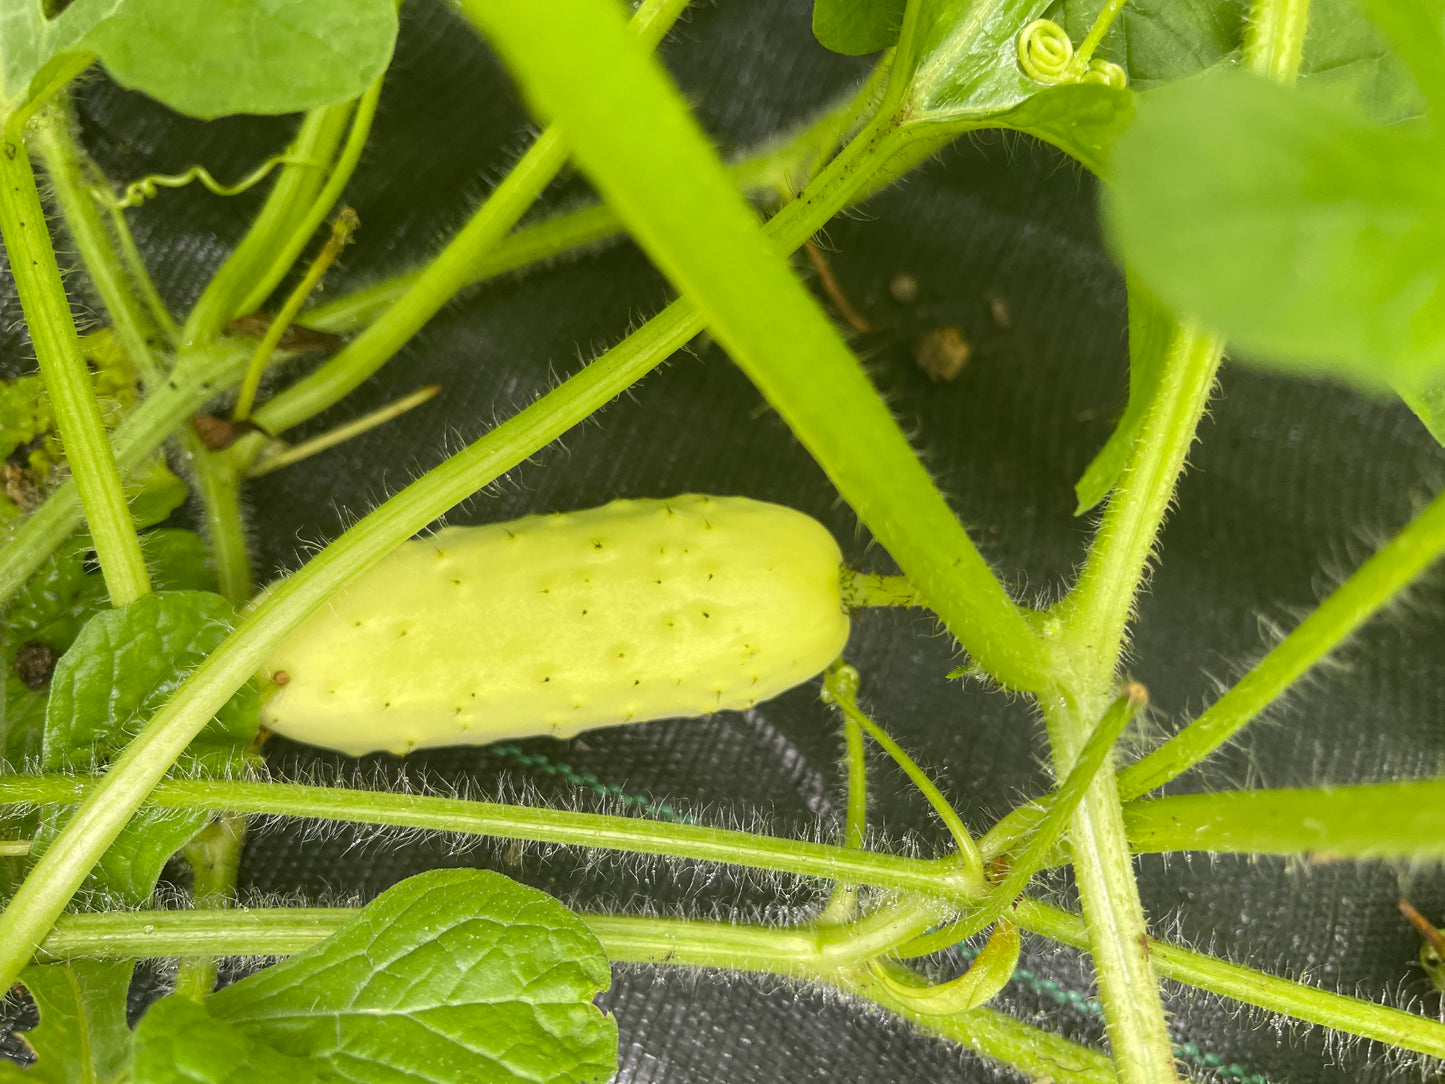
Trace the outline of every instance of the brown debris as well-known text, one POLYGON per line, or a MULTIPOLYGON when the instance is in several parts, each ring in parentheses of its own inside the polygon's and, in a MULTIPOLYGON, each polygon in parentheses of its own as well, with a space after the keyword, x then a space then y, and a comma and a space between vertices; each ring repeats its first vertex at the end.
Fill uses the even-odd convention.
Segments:
MULTIPOLYGON (((278 349, 296 354, 325 353, 338 349, 345 341, 343 336, 316 330, 293 323, 283 332, 277 345, 278 349)), ((257 339, 262 339, 272 324, 272 317, 266 313, 254 312, 237 318, 226 325, 226 332, 239 336, 257 339)))
POLYGON ((235 421, 208 415, 197 415, 192 418, 192 427, 208 450, 213 451, 220 451, 228 448, 244 435, 255 432, 270 436, 263 427, 250 420, 235 421))
POLYGON ((38 691, 44 688, 50 681, 58 660, 59 655, 53 647, 39 640, 32 639, 24 642, 17 648, 13 668, 22 683, 31 691, 38 691))
POLYGON ((915 348, 915 356, 918 366, 934 381, 949 382, 956 378, 966 365, 972 352, 970 346, 956 327, 947 326, 932 330, 921 337, 915 348))

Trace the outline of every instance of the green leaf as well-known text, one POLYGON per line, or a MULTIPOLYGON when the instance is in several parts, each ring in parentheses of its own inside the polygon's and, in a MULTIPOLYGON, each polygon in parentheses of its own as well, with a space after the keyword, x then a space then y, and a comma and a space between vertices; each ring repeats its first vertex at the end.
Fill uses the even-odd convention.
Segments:
POLYGON ((814 35, 825 48, 844 55, 864 55, 892 46, 898 39, 907 0, 814 0, 812 26, 814 35))
POLYGON ((905 23, 892 78, 909 80, 910 115, 935 120, 999 112, 1020 104, 1042 87, 1022 73, 1017 58, 1017 35, 1033 19, 1043 5, 1037 0, 920 0, 914 19, 905 23))
POLYGON ((122 8, 86 39, 113 78, 123 86, 146 93, 182 113, 206 119, 233 114, 277 114, 307 110, 357 97, 387 68, 395 41, 397 21, 395 0, 229 0, 127 0, 122 8))
MULTIPOLYGON (((1422 115, 1426 104, 1418 86, 1398 53, 1389 48, 1384 37, 1364 12, 1368 5, 1356 0, 1311 0, 1308 29, 1299 74, 1299 85, 1319 98, 1359 109, 1379 121, 1392 123, 1422 115)), ((1413 6, 1408 0, 1393 0, 1379 7, 1390 9, 1386 14, 1401 13, 1413 6)))
MULTIPOLYGON (((1115 18, 1094 55, 1123 66, 1134 89, 1143 90, 1197 73, 1239 52, 1243 41, 1247 4, 1242 0, 1131 0, 1115 18)), ((1090 31, 1106 0, 1063 0, 1050 7, 1046 16, 1061 24, 1077 47, 1090 31)))
POLYGON ((617 1070, 617 1023, 592 1005, 594 994, 610 985, 609 966, 600 944, 582 921, 550 896, 486 870, 437 870, 414 876, 383 893, 341 929, 312 948, 216 993, 205 1003, 208 1011, 246 1036, 294 1058, 308 1058, 320 1076, 374 1082, 413 1079, 441 1082, 605 1081, 617 1070))
POLYGON ((1365 386, 1422 386, 1445 373, 1445 221, 1439 211, 1445 194, 1445 145, 1414 126, 1378 126, 1309 95, 1240 72, 1216 72, 1141 96, 1137 123, 1120 139, 1110 163, 1113 187, 1105 196, 1105 220, 1114 248, 1150 290, 1174 311, 1189 313, 1225 334, 1242 352, 1274 363, 1333 374, 1365 386))
POLYGON ((1107 158, 1114 145, 1133 120, 1135 95, 1132 90, 1091 83, 1080 83, 1047 88, 1032 95, 1019 106, 989 118, 989 124, 1026 133, 1058 147, 1097 175, 1104 176, 1107 158))
POLYGON ((26 104, 36 77, 55 56, 82 48, 81 39, 119 6, 122 0, 75 0, 53 18, 45 17, 43 0, 5 0, 0 6, 0 117, 8 116, 26 104))
POLYGON ((1394 51, 1409 69, 1421 91, 1437 112, 1445 107, 1445 51, 1445 0, 1364 0, 1363 7, 1369 18, 1389 41, 1394 51))
MULTIPOLYGON (((222 642, 234 626, 234 610, 226 600, 212 593, 193 591, 155 592, 121 608, 104 610, 91 618, 59 661, 52 679, 42 754, 42 767, 51 771, 87 766, 94 761, 102 762, 129 740, 185 679, 189 672, 222 642)), ((257 733, 258 695, 253 683, 238 691, 190 746, 185 759, 219 768, 234 760, 235 749, 252 741, 257 733)))
POLYGON ((1076 486, 1077 505, 1074 514, 1081 515, 1096 507, 1110 492, 1121 474, 1159 382, 1167 366, 1171 341, 1176 325, 1171 315, 1136 282, 1131 280, 1128 289, 1129 343, 1129 394, 1126 408, 1109 439, 1088 466, 1076 486))
MULTIPOLYGON (((86 571, 92 549, 88 535, 72 538, 55 552, 17 594, 4 618, 5 640, 5 696, 0 724, 0 757, 14 766, 39 755, 49 678, 41 679, 46 653, 58 659, 71 645, 87 620, 109 607, 107 590, 99 570, 86 571), (27 673, 37 687, 28 687, 17 670, 17 658, 25 652, 33 662, 27 673)), ((201 591, 214 589, 216 579, 208 566, 204 545, 195 533, 177 529, 158 529, 141 534, 141 544, 155 589, 165 591, 201 591)))
MULTIPOLYGON (((100 611, 89 620, 56 666, 47 705, 40 762, 44 770, 88 769, 122 747, 190 673, 233 629, 234 611, 221 596, 195 590, 151 593, 124 607, 100 611)), ((115 840, 90 875, 88 883, 139 903, 148 899, 166 861, 208 822, 207 813, 149 810, 138 813, 115 840)), ((259 701, 253 682, 238 690, 181 757, 181 765, 221 773, 244 763, 244 752, 257 733, 259 701)), ((52 809, 43 815, 33 851, 37 857, 58 833, 70 813, 52 809)))
POLYGON ((126 1004, 134 963, 129 961, 86 961, 29 966, 19 977, 40 1010, 40 1024, 22 1037, 38 1058, 32 1067, 22 1070, 12 1063, 0 1061, 0 1081, 27 1084, 92 1084, 120 1079, 129 1058, 131 1033, 126 1023, 126 1004))
POLYGON ((308 1061, 284 1055, 228 1023, 211 1015, 204 1006, 185 997, 173 995, 155 1002, 138 1023, 135 1033, 131 1084, 271 1084, 283 1080, 290 1084, 313 1084, 321 1079, 308 1061))
POLYGON ((156 457, 150 464, 134 473, 124 486, 132 519, 139 530, 162 522, 184 503, 188 495, 188 489, 184 482, 172 472, 161 457, 156 457))
POLYGON ((1426 382, 1423 386, 1415 387, 1397 385, 1396 390, 1402 399, 1418 417, 1438 443, 1445 445, 1445 375, 1426 382))

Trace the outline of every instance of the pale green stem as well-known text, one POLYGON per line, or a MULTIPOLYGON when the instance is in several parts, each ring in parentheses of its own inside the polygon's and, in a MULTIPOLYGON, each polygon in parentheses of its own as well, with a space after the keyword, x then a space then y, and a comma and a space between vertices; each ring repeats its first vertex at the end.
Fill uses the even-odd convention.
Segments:
POLYGON ((1128 802, 1124 807, 1125 824, 1134 853, 1187 851, 1302 856, 1315 861, 1394 859, 1421 862, 1445 858, 1445 778, 1416 781, 1292 789, 1216 792, 1128 802))
POLYGON ((1310 0, 1257 0, 1252 4, 1247 24, 1245 43, 1246 66, 1255 73, 1290 86, 1296 83, 1308 26, 1310 0))
POLYGON ((322 187, 305 212, 300 215, 283 243, 278 246, 265 269, 258 274, 254 283, 236 306, 235 316, 257 311, 294 265, 312 236, 339 201, 360 160, 370 133, 384 81, 380 76, 357 101, 345 142, 322 187))
MULTIPOLYGON (((1059 607, 1069 692, 1042 699, 1057 772, 1067 773, 1084 741, 1085 729, 1104 707, 1126 637, 1127 623, 1167 509, 1213 385, 1222 350, 1222 341, 1179 325, 1170 341, 1165 371, 1075 589, 1059 607)), ((1145 944, 1146 925, 1127 844, 1111 757, 1094 779, 1071 825, 1070 841, 1082 906, 1087 920, 1106 1026, 1122 1084, 1151 1084, 1178 1079, 1168 1029, 1152 965, 1145 944)))
POLYGON ((851 610, 866 607, 914 607, 922 605, 916 591, 905 576, 861 573, 844 567, 840 574, 840 586, 844 608, 851 610))
POLYGON ((92 389, 22 134, 8 130, 0 142, 0 231, 46 389, 50 395, 68 466, 75 480, 112 603, 120 607, 149 592, 149 580, 136 532, 130 517, 117 466, 92 389))
POLYGON ((1207 758, 1246 726, 1304 674, 1348 638, 1445 552, 1445 494, 1443 490, 1414 520, 1351 575, 1237 683, 1197 719, 1164 744, 1119 774, 1120 797, 1127 800, 1158 788, 1207 758))
POLYGON ((910 957, 922 956, 945 949, 993 925, 1023 892, 1034 875, 1043 868, 1092 781, 1102 767, 1124 728, 1148 698, 1142 686, 1132 685, 1110 707, 1091 734, 1081 754, 1063 784, 1048 802, 1048 807, 1024 850, 1012 860, 1002 882, 990 890, 979 907, 957 922, 906 947, 903 954, 910 957))
MULTIPOLYGON (((232 907, 246 828, 245 816, 225 814, 215 820, 194 837, 181 852, 193 871, 192 903, 197 910, 223 910, 232 907)), ((176 994, 202 1002, 214 989, 218 972, 216 955, 182 957, 178 968, 174 988, 176 994)))
MULTIPOLYGON (((287 784, 174 779, 159 783, 144 800, 148 807, 297 817, 449 832, 717 862, 878 887, 965 902, 976 899, 981 883, 949 860, 925 860, 687 824, 427 796, 287 784)), ((0 804, 72 805, 90 801, 109 778, 58 775, 0 776, 0 804)))
POLYGON ((902 770, 928 802, 948 830, 966 866, 974 876, 981 878, 983 873, 982 859, 969 831, 957 813, 934 783, 905 750, 860 708, 856 698, 860 680, 857 669, 836 661, 825 674, 824 685, 826 698, 835 704, 847 719, 862 727, 902 770))
POLYGON ((265 298, 291 265, 277 268, 277 252, 295 241, 298 225, 308 221, 323 185, 327 167, 332 161, 353 112, 353 102, 346 102, 307 112, 286 153, 288 164, 284 166, 247 234, 206 287, 187 319, 179 340, 185 352, 211 341, 230 320, 249 311, 241 305, 259 290, 265 298))
POLYGON ((254 477, 273 472, 295 464, 362 434, 402 415, 432 399, 441 391, 441 385, 432 384, 307 440, 291 446, 284 446, 280 442, 267 446, 267 450, 252 464, 247 476, 254 477), (272 452, 277 446, 280 450, 272 452))
POLYGON ((262 376, 282 338, 291 325, 301 308, 324 276, 360 222, 351 208, 343 208, 333 224, 331 235, 318 254, 311 262, 301 279, 291 290, 281 308, 271 319, 256 348, 240 387, 232 417, 237 422, 249 418, 262 376))
POLYGON ((223 455, 211 452, 189 424, 182 431, 180 440, 202 501, 206 533, 217 574, 219 593, 234 605, 240 607, 253 593, 253 578, 240 499, 241 475, 232 461, 223 455))
POLYGON ((122 349, 148 391, 156 389, 164 375, 154 356, 152 344, 158 333, 147 312, 136 301, 127 269, 112 243, 100 208, 91 194, 86 172, 87 163, 71 131, 72 120, 67 100, 63 98, 45 107, 32 130, 34 146, 42 159, 66 228, 80 253, 88 275, 110 316, 112 329, 122 349))
POLYGON ((1106 0, 1084 40, 1078 48, 1071 63, 1072 70, 1078 75, 1082 75, 1098 46, 1118 15, 1128 0, 1106 0))
MULTIPOLYGON (((1445 1057, 1445 1023, 1360 999, 1320 989, 1150 938, 1146 943, 1160 976, 1204 989, 1214 994, 1339 1031, 1435 1057, 1445 1057)), ((1025 897, 1015 910, 1013 920, 1022 928, 1078 948, 1088 948, 1089 940, 1082 917, 1025 897)))

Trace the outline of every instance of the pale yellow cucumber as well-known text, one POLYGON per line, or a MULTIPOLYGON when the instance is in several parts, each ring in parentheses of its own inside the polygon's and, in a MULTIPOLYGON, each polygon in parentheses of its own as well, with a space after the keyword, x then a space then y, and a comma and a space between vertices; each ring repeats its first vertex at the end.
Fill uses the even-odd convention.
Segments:
POLYGON ((618 501, 599 508, 478 527, 453 528, 407 543, 293 631, 268 661, 261 675, 280 684, 263 708, 263 724, 286 737, 352 754, 470 744, 548 734, 563 738, 590 728, 749 707, 815 676, 842 652, 850 626, 839 595, 840 549, 817 521, 792 509, 744 498, 686 495, 667 500, 618 501))

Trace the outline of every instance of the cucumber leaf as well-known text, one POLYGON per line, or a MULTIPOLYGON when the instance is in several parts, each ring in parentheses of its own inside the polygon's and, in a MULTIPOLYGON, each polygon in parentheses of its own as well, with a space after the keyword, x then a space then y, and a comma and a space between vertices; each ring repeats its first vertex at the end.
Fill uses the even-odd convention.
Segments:
POLYGON ((814 0, 812 22, 813 35, 828 50, 845 55, 864 55, 892 46, 898 40, 907 0, 814 0))
POLYGON ((85 49, 82 40, 90 31, 119 7, 123 0, 75 0, 53 17, 47 17, 43 0, 5 0, 0 5, 0 117, 8 116, 27 104, 38 75, 59 55, 85 49))
MULTIPOLYGON (((1123 66, 1134 89, 1143 90, 1202 71, 1236 53, 1243 42, 1247 4, 1242 0, 1131 0, 1115 18, 1094 55, 1123 66)), ((1107 0, 1060 0, 1045 13, 1065 29, 1076 46, 1084 40, 1107 0)))
POLYGON ((301 111, 357 97, 387 68, 395 42, 397 19, 395 0, 228 0, 129 0, 85 39, 110 74, 120 85, 146 93, 181 113, 205 119, 234 114, 276 114, 301 111))
POLYGON ((131 1034, 126 1021, 127 998, 134 962, 82 960, 65 963, 30 965, 19 979, 34 999, 40 1012, 39 1026, 23 1034, 23 1042, 35 1053, 36 1063, 24 1070, 11 1062, 0 1060, 0 1082, 7 1084, 80 1084, 121 1079, 130 1055, 131 1034))
MULTIPOLYGON (((73 642, 87 620, 110 606, 102 575, 89 562, 92 547, 88 535, 74 536, 49 558, 17 594, 4 617, 5 657, 5 694, 0 725, 0 757, 14 767, 39 756, 46 701, 54 667, 73 642)), ((143 533, 139 538, 153 584, 157 591, 205 591, 214 589, 215 582, 202 541, 194 532, 176 529, 158 529, 143 533)))
POLYGON ((283 1080, 291 1084, 314 1084, 321 1079, 309 1061, 284 1055, 225 1021, 210 1014, 204 1006, 186 997, 171 995, 151 1005, 135 1030, 131 1084, 269 1084, 283 1080))
MULTIPOLYGON (((407 1079, 447 1082, 605 1082, 617 1069, 617 1023, 591 1004, 596 993, 610 985, 608 960, 595 937, 576 915, 544 893, 487 870, 436 870, 414 876, 383 893, 334 934, 309 949, 212 995, 204 1010, 253 1043, 293 1059, 306 1059, 318 1078, 376 1082, 407 1079)), ((167 1041, 176 1060, 204 1064, 218 1057, 210 1030, 169 1027, 167 1041)), ((183 1079, 249 1081, 251 1077, 224 1077, 217 1072, 183 1079)))
MULTIPOLYGON (((221 596, 199 591, 155 592, 121 608, 102 610, 90 619, 57 664, 51 684, 41 748, 41 766, 46 771, 87 770, 116 753, 232 629, 235 612, 221 596)), ((117 893, 134 904, 147 901, 166 861, 208 822, 208 813, 143 810, 132 819, 89 876, 88 885, 117 893)), ((192 770, 223 773, 244 766, 245 751, 258 731, 259 698, 253 683, 238 691, 186 751, 179 763, 192 770)), ((42 814, 32 853, 38 855, 56 837, 69 812, 49 809, 42 814)))
POLYGON ((1445 376, 1445 223, 1438 211, 1445 200, 1445 143, 1419 125, 1380 126, 1302 89, 1291 89, 1239 72, 1218 71, 1160 89, 1139 99, 1137 121, 1119 142, 1110 161, 1112 187, 1105 195, 1105 221, 1114 249, 1153 293, 1173 311, 1188 312, 1225 334, 1245 354, 1277 365, 1330 374, 1366 387, 1423 387, 1445 376))

